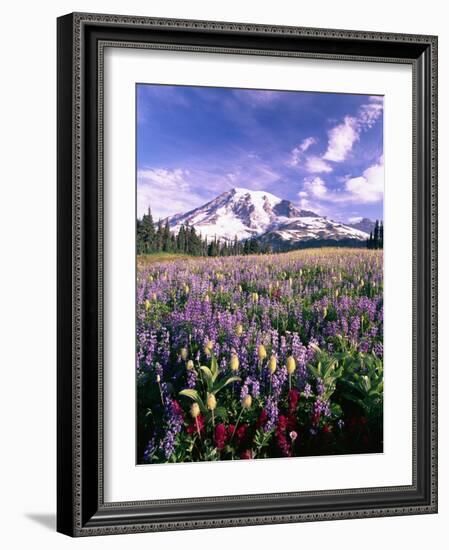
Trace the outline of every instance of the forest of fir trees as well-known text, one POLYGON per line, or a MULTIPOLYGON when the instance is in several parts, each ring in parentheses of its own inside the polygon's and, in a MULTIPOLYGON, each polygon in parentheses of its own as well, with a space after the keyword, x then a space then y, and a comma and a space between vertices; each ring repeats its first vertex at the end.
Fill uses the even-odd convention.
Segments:
POLYGON ((384 231, 383 225, 382 221, 376 220, 374 228, 367 240, 367 249, 383 249, 384 231))
POLYGON ((171 231, 167 220, 154 223, 150 208, 147 213, 143 216, 141 220, 137 219, 137 229, 136 236, 137 254, 149 254, 162 252, 171 253, 187 254, 195 256, 229 256, 251 254, 263 254, 272 252, 270 245, 261 244, 257 239, 248 239, 242 242, 236 238, 231 242, 215 238, 211 240, 204 239, 198 234, 193 226, 182 225, 177 234, 171 231))

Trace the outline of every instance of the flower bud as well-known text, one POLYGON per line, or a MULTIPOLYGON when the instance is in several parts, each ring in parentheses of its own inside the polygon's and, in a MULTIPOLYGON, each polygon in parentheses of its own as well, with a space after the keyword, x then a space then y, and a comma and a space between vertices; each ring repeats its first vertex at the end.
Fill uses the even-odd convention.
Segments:
POLYGON ((268 366, 269 371, 272 376, 275 372, 277 367, 277 360, 275 356, 273 354, 270 358, 268 366))
POLYGON ((204 347, 204 351, 207 356, 209 356, 211 353, 213 349, 214 343, 210 340, 208 340, 205 345, 204 347))
POLYGON ((298 435, 296 431, 291 431, 289 434, 290 437, 292 442, 293 442, 297 439, 298 435))
POLYGON ((209 394, 207 400, 207 406, 210 411, 215 410, 217 405, 217 402, 215 397, 214 394, 209 394))
POLYGON ((252 405, 252 398, 250 394, 247 394, 242 400, 242 407, 245 409, 250 409, 252 405))
POLYGON ((151 305, 149 300, 147 298, 145 301, 145 308, 147 312, 150 309, 151 305))
POLYGON ((153 301, 157 301, 157 294, 154 292, 152 295, 152 299, 153 301))
POLYGON ((231 371, 235 372, 238 370, 239 366, 239 359, 237 355, 235 354, 234 353, 231 357, 230 364, 231 371))
POLYGON ((293 356, 289 356, 287 359, 286 364, 288 374, 290 375, 294 373, 296 369, 296 364, 295 360, 293 356))
POLYGON ((240 337, 243 333, 243 328, 242 324, 238 324, 235 329, 235 331, 236 335, 240 337))
POLYGON ((253 292, 252 295, 252 299, 253 303, 257 303, 259 299, 258 293, 257 292, 253 292))
POLYGON ((185 361, 186 360, 188 356, 188 352, 187 348, 181 348, 180 353, 181 358, 185 361))
POLYGON ((187 370, 193 370, 194 368, 194 364, 192 360, 188 360, 190 361, 187 361, 187 365, 186 366, 187 370))
POLYGON ((186 294, 188 294, 190 290, 189 286, 186 284, 184 286, 184 290, 186 294))
POLYGON ((194 402, 196 403, 193 403, 190 410, 192 418, 196 419, 199 415, 200 413, 200 409, 198 403, 194 402))
POLYGON ((156 379, 157 383, 159 384, 161 380, 160 376, 161 375, 157 374, 156 379))
POLYGON ((207 293, 204 298, 204 299, 205 302, 209 302, 210 300, 209 296, 207 293))
POLYGON ((267 356, 267 352, 263 344, 260 344, 258 348, 258 356, 260 361, 263 361, 267 356))

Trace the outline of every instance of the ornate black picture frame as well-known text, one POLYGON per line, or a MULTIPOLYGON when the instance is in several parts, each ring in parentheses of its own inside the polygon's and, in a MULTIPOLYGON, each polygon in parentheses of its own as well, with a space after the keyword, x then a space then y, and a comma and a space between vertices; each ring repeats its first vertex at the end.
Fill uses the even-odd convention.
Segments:
POLYGON ((68 535, 82 536, 168 530, 204 528, 427 513, 437 513, 437 37, 431 36, 304 28, 75 13, 58 18, 58 406, 58 473, 57 530, 68 535), (245 495, 154 501, 149 493, 147 501, 105 503, 103 493, 103 211, 102 133, 103 55, 105 44, 120 47, 215 52, 261 56, 282 56, 409 64, 413 71, 413 394, 413 482, 408 486, 270 494, 245 495))

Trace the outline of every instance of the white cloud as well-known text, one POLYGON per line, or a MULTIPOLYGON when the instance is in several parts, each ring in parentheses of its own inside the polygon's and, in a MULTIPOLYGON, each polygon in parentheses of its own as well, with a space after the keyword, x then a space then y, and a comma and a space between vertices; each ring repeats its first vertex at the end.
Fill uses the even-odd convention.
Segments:
POLYGON ((303 139, 299 147, 302 152, 308 151, 309 147, 317 143, 317 139, 313 137, 308 137, 304 139, 303 139))
POLYGON ((309 194, 316 198, 321 198, 325 197, 328 191, 324 181, 319 177, 317 176, 309 180, 307 177, 304 181, 303 188, 308 197, 309 194))
POLYGON ((302 140, 300 144, 291 151, 291 159, 289 163, 292 167, 298 165, 304 153, 313 145, 317 143, 317 139, 311 136, 306 138, 302 140))
POLYGON ((137 174, 137 184, 138 188, 137 197, 137 215, 140 219, 150 205, 155 220, 172 215, 177 212, 183 212, 191 209, 203 202, 201 198, 193 192, 188 180, 190 174, 189 170, 185 170, 177 168, 172 170, 161 168, 140 169, 137 174))
POLYGON ((198 163, 188 168, 147 168, 138 170, 137 177, 137 215, 140 219, 150 206, 155 220, 179 213, 183 213, 202 205, 232 187, 245 187, 256 190, 265 189, 280 179, 280 175, 266 163, 256 162, 248 163, 246 154, 242 159, 237 159, 231 171, 221 171, 222 166, 215 165, 211 168, 210 163, 198 163))
POLYGON ((178 169, 169 170, 161 168, 152 168, 146 169, 139 170, 137 175, 139 183, 151 182, 158 185, 162 184, 171 187, 176 186, 176 188, 187 189, 189 188, 189 184, 185 181, 185 177, 189 175, 189 171, 177 168, 178 169))
POLYGON ((360 107, 358 115, 358 122, 361 130, 366 130, 372 128, 382 114, 383 110, 383 102, 376 101, 364 104, 360 107))
POLYGON ((361 176, 348 179, 345 184, 345 189, 351 202, 364 203, 372 203, 381 201, 383 199, 384 187, 384 170, 383 157, 381 157, 378 163, 371 166, 366 169, 361 176))
POLYGON ((357 223, 361 221, 362 221, 363 217, 361 216, 352 216, 354 217, 349 217, 348 220, 351 223, 357 223))
POLYGON ((306 160, 305 167, 308 172, 313 173, 327 173, 332 172, 332 168, 326 161, 319 157, 315 156, 309 156, 306 160))
POLYGON ((343 122, 331 129, 328 133, 328 147, 323 157, 323 159, 335 162, 340 162, 346 159, 354 144, 359 138, 358 123, 356 117, 346 116, 343 122))
MULTIPOLYGON (((335 189, 328 188, 325 181, 319 176, 304 178, 301 190, 297 193, 301 208, 311 210, 324 215, 326 214, 338 220, 337 209, 342 205, 354 204, 356 205, 379 202, 383 200, 384 186, 384 173, 383 156, 381 156, 377 163, 366 168, 360 176, 347 178, 344 183, 343 187, 335 189)), ((363 218, 359 216, 354 216, 348 220, 352 223, 359 221, 363 218)))
POLYGON ((359 140, 361 132, 366 131, 373 127, 377 120, 382 116, 383 110, 383 96, 370 96, 369 102, 361 105, 356 116, 345 116, 343 122, 332 128, 328 133, 328 146, 326 151, 322 158, 325 160, 336 162, 341 162, 345 160, 351 151, 355 142, 359 140))
POLYGON ((234 95, 236 98, 253 107, 261 107, 268 106, 275 101, 282 97, 281 91, 279 92, 268 90, 234 90, 234 95))

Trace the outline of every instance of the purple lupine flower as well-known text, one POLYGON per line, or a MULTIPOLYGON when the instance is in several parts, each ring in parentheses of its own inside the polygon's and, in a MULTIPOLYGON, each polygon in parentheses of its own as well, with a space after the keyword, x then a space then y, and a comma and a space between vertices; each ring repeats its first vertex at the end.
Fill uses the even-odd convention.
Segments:
POLYGON ((307 398, 311 397, 312 393, 311 385, 308 383, 306 383, 304 387, 303 394, 306 398, 307 398))
POLYGON ((190 390, 191 389, 195 388, 197 379, 197 374, 195 370, 194 369, 191 369, 187 370, 187 386, 190 390))
POLYGON ((274 397, 270 396, 266 401, 265 410, 267 414, 267 421, 264 427, 264 431, 267 432, 275 428, 278 420, 279 415, 279 411, 277 401, 274 397))
POLYGON ((168 395, 165 399, 165 407, 164 416, 166 427, 165 435, 161 443, 162 450, 166 459, 169 459, 175 449, 175 439, 177 435, 181 430, 183 425, 183 417, 178 407, 175 406, 173 401, 168 395))

